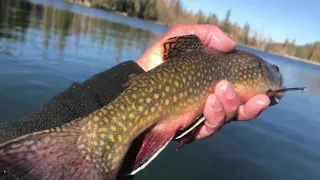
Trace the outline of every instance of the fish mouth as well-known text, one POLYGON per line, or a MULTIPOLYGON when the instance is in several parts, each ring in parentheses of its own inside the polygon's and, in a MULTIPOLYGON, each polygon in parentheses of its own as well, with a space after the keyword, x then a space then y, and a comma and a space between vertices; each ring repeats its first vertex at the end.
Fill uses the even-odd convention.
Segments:
POLYGON ((292 88, 286 88, 275 90, 268 90, 266 93, 267 97, 268 95, 270 99, 270 105, 268 106, 272 106, 278 104, 279 104, 282 99, 284 95, 284 93, 291 91, 296 91, 300 90, 301 92, 307 89, 305 88, 307 87, 294 87, 292 88))

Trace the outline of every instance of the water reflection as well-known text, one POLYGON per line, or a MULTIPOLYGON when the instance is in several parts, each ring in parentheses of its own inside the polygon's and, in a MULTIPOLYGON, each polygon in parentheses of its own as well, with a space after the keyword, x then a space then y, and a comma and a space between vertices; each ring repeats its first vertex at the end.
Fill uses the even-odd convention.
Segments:
POLYGON ((4 53, 8 55, 17 56, 23 56, 30 52, 35 53, 43 59, 48 59, 48 50, 58 51, 57 60, 63 60, 65 53, 76 53, 90 50, 91 48, 97 53, 101 55, 107 55, 111 53, 116 55, 116 62, 120 61, 123 53, 131 53, 123 51, 133 46, 135 51, 143 52, 146 48, 158 36, 151 32, 124 24, 121 24, 106 20, 75 13, 65 10, 61 10, 48 6, 44 6, 36 4, 32 4, 26 1, 14 0, 2 0, 0 8, 0 53, 4 53), (90 48, 83 45, 90 43, 90 48))

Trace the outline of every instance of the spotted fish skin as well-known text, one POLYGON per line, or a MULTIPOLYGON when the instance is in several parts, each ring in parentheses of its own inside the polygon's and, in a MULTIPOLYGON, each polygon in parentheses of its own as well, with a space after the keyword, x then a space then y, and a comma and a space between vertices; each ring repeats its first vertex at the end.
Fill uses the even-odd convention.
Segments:
POLYGON ((111 103, 83 118, 78 119, 64 126, 27 135, 4 143, 0 145, 0 167, 24 179, 55 179, 59 178, 74 179, 115 179, 122 164, 123 159, 135 138, 143 133, 147 133, 147 140, 141 151, 143 156, 153 154, 153 149, 144 151, 147 147, 158 149, 163 145, 153 146, 153 142, 159 140, 164 143, 171 140, 179 128, 185 128, 201 115, 207 98, 214 90, 216 83, 225 79, 231 83, 243 102, 255 95, 270 90, 280 89, 283 85, 282 76, 276 67, 268 63, 259 57, 243 51, 236 50, 228 54, 214 53, 203 46, 196 35, 185 36, 170 38, 162 45, 162 52, 164 63, 149 71, 142 74, 131 76, 127 89, 111 103))

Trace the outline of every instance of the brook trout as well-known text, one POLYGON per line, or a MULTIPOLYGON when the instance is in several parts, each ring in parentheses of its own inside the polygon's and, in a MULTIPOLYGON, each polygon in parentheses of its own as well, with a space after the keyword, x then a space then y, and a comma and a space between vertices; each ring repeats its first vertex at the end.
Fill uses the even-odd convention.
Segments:
MULTIPOLYGON (((133 174, 137 172, 144 167, 163 150, 174 137, 178 130, 186 128, 201 116, 208 96, 214 91, 216 83, 222 80, 227 80, 231 83, 243 102, 257 94, 283 89, 283 79, 278 67, 269 63, 257 56, 243 51, 236 50, 227 54, 215 53, 205 48, 197 36, 192 35, 169 38, 162 46, 162 53, 163 63, 151 70, 142 74, 130 76, 126 90, 109 104, 85 117, 81 117, 63 126, 32 133, 0 144, 0 168, 22 179, 78 179, 85 180, 94 179, 115 180, 125 156, 134 139, 142 133, 146 133, 142 146, 136 158, 133 174)), ((280 101, 282 95, 278 94, 271 97, 280 101)))

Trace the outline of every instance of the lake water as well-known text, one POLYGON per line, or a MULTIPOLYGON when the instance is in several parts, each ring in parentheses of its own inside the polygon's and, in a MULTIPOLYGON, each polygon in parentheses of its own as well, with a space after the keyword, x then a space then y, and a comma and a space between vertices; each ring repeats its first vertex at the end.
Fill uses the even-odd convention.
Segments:
MULTIPOLYGON (((59 1, 47 0, 34 0, 30 2, 13 0, 1 0, 0 7, 0 122, 14 121, 19 119, 36 109, 45 101, 66 88, 73 82, 82 82, 97 73, 105 70, 123 61, 130 60, 137 60, 148 47, 153 42, 163 33, 168 30, 168 27, 147 22, 134 18, 124 17, 100 10, 92 9, 59 1)), ((292 92, 287 94, 281 104, 270 108, 263 112, 256 121, 231 123, 226 126, 217 134, 207 139, 199 141, 185 147, 179 152, 174 151, 178 144, 174 142, 155 160, 144 170, 139 173, 135 179, 140 180, 152 179, 156 180, 169 179, 177 179, 192 180, 196 179, 257 180, 287 180, 304 179, 313 180, 320 179, 320 120, 320 67, 256 50, 243 47, 238 47, 257 54, 269 61, 278 65, 284 75, 286 87, 305 86, 309 89, 304 92, 292 92)))

